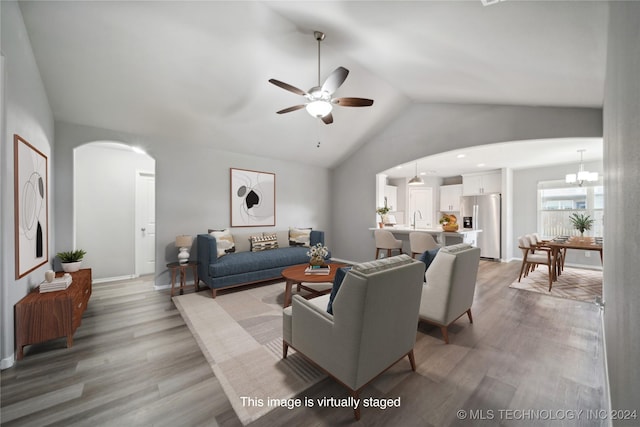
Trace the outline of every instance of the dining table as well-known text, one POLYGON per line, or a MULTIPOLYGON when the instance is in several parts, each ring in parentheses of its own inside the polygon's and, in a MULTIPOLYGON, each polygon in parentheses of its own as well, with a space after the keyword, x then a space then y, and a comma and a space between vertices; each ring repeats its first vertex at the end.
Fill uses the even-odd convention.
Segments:
POLYGON ((561 273, 564 265, 564 258, 560 263, 560 252, 566 254, 566 249, 571 249, 595 251, 599 252, 601 264, 603 260, 603 250, 602 239, 600 238, 577 236, 573 236, 566 238, 556 238, 548 241, 544 241, 544 245, 551 249, 552 265, 554 266, 552 274, 555 282, 561 273))

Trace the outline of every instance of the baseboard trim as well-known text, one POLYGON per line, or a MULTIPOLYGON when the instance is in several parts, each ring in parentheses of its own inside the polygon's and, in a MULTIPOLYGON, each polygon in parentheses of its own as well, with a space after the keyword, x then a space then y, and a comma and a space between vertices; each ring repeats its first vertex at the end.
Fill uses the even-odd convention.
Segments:
POLYGON ((110 282, 125 280, 129 280, 137 278, 138 276, 134 274, 130 275, 127 275, 114 277, 95 279, 92 280, 93 285, 94 284, 110 282))
POLYGON ((154 284, 154 290, 158 291, 159 290, 164 290, 169 289, 171 288, 171 284, 160 285, 154 284))
POLYGON ((11 354, 9 357, 5 358, 0 361, 0 370, 4 370, 12 367, 15 363, 15 354, 11 354))
MULTIPOLYGON (((603 356, 603 363, 605 378, 604 377, 605 385, 605 397, 607 405, 607 411, 611 410, 612 404, 611 400, 610 385, 608 371, 608 363, 607 354, 606 337, 605 324, 604 317, 606 308, 606 304, 600 311, 602 334, 603 356)), ((607 426, 612 427, 613 425, 611 417, 607 417, 607 426)))

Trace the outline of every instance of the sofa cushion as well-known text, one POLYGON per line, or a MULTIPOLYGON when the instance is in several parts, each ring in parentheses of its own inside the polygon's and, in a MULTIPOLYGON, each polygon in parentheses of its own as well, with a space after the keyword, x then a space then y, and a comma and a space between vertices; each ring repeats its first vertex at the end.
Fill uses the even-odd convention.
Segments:
POLYGON ((310 228, 300 228, 290 227, 289 232, 289 246, 301 246, 310 247, 310 236, 312 229, 310 228))
POLYGON ((300 247, 286 247, 276 249, 257 252, 241 252, 235 253, 219 258, 216 262, 209 264, 209 275, 214 278, 276 268, 284 268, 292 265, 308 263, 309 259, 306 253, 308 248, 300 247))
POLYGON ((249 252, 251 249, 251 238, 255 236, 262 236, 264 233, 257 233, 233 233, 234 243, 235 241, 236 252, 249 252))
POLYGON ((276 234, 265 234, 262 236, 251 236, 251 252, 256 252, 273 249, 277 249, 279 247, 278 244, 276 234))
POLYGON ((223 230, 214 230, 210 231, 210 235, 216 238, 217 250, 217 256, 218 258, 229 253, 235 252, 235 245, 233 237, 228 229, 223 230))
POLYGON ((289 234, 288 230, 280 230, 282 231, 277 231, 275 232, 278 245, 279 248, 289 247, 289 234))
POLYGON ((330 296, 327 308, 327 312, 330 314, 333 314, 332 307, 333 302, 336 295, 347 273, 353 267, 340 267, 336 272, 331 293, 330 296))

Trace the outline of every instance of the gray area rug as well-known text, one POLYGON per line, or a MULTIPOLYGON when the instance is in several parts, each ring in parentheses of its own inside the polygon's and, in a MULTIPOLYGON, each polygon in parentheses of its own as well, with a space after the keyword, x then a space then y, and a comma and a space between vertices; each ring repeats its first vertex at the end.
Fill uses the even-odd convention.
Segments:
POLYGON ((539 266, 536 270, 530 273, 527 277, 523 277, 519 283, 516 279, 509 287, 512 288, 534 292, 557 297, 589 302, 594 302, 596 297, 602 297, 602 271, 566 267, 556 282, 553 282, 551 292, 548 291, 548 274, 546 266, 539 266))
POLYGON ((174 297, 173 301, 196 339, 202 351, 223 388, 240 420, 245 426, 275 408, 269 405, 260 406, 247 399, 285 399, 293 397, 324 378, 324 374, 290 348, 287 359, 282 359, 282 307, 285 286, 282 282, 223 294, 213 299, 210 292, 193 293, 174 297))

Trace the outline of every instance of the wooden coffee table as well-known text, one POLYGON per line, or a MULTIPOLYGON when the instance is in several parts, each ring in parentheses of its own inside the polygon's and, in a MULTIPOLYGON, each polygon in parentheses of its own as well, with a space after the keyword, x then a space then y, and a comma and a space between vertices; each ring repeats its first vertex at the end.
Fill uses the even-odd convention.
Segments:
POLYGON ((286 279, 285 295, 283 307, 287 307, 291 305, 292 295, 292 287, 295 283, 297 286, 297 292, 302 288, 314 294, 313 296, 319 296, 331 292, 331 287, 325 290, 319 290, 304 286, 302 283, 333 283, 336 272, 339 268, 348 266, 347 264, 337 263, 329 263, 330 267, 330 273, 327 275, 323 275, 305 274, 305 270, 308 266, 308 264, 303 264, 290 267, 283 270, 281 275, 286 279))

